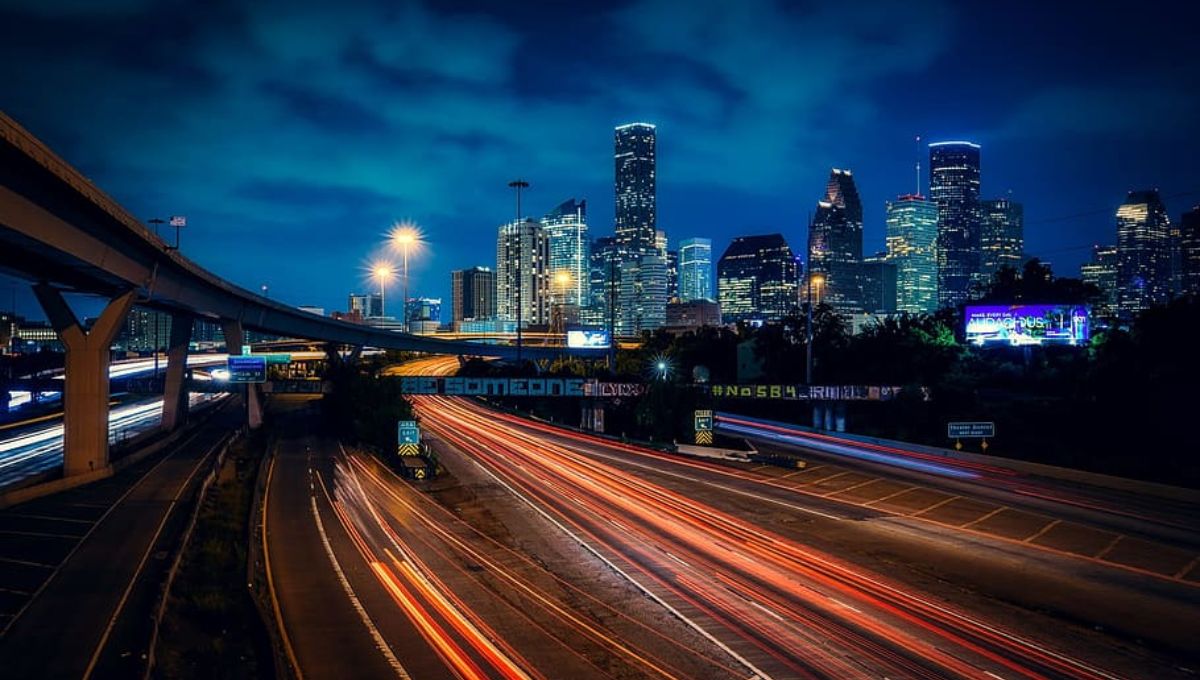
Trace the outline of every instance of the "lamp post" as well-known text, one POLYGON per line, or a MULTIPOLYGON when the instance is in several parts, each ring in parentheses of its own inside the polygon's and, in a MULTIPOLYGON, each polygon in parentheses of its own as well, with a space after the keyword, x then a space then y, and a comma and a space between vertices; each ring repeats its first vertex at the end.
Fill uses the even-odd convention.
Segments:
POLYGON ((408 331, 409 275, 409 257, 410 249, 420 243, 420 232, 413 224, 398 224, 391 234, 391 241, 394 248, 398 248, 402 254, 403 298, 403 328, 408 331))
POLYGON ((517 241, 516 276, 516 306, 517 310, 516 329, 516 353, 518 363, 522 358, 522 286, 521 261, 522 257, 521 238, 521 198, 522 190, 530 186, 528 182, 520 178, 507 183, 509 187, 515 189, 516 197, 516 217, 514 222, 517 241))
POLYGON ((556 331, 565 335, 566 330, 565 325, 565 301, 567 288, 571 284, 572 280, 570 272, 566 270, 560 270, 555 272, 552 278, 552 290, 551 311, 553 317, 557 306, 557 317, 554 318, 556 331))
POLYGON ((380 307, 380 317, 386 317, 385 296, 385 288, 386 282, 393 276, 393 270, 391 265, 387 263, 379 263, 373 269, 373 274, 379 281, 381 306, 380 307))
POLYGON ((807 301, 806 305, 807 311, 806 336, 806 384, 811 385, 813 376, 813 341, 814 337, 813 326, 813 314, 812 291, 814 277, 817 281, 818 291, 818 301, 820 296, 820 288, 824 281, 824 277, 820 275, 815 275, 810 272, 807 282, 807 301))

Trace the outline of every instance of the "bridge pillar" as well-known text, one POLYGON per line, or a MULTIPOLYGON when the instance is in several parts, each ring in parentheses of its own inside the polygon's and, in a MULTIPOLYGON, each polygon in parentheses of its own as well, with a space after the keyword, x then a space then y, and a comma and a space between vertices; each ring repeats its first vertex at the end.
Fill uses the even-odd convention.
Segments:
POLYGON ((172 313, 170 331, 170 340, 168 348, 168 360, 164 384, 164 396, 162 416, 162 425, 165 430, 172 431, 183 425, 187 421, 189 405, 189 393, 187 389, 187 368, 188 348, 191 338, 194 319, 192 315, 184 312, 172 313))
MULTIPOLYGON (((246 406, 246 421, 249 429, 257 429, 262 425, 263 419, 262 398, 257 384, 247 384, 243 393, 246 406)), ((241 322, 236 320, 221 320, 227 351, 231 355, 240 354, 242 347, 245 343, 245 333, 241 322)))
POLYGON ((43 283, 33 286, 34 293, 66 350, 63 397, 64 413, 64 478, 107 468, 109 464, 108 436, 110 347, 133 304, 136 291, 130 291, 111 300, 89 332, 85 331, 57 289, 43 283))

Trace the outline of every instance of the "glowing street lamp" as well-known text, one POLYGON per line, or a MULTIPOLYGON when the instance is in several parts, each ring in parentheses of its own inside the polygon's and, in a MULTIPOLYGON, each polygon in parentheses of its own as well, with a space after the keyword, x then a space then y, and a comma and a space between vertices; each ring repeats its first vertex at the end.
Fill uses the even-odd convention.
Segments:
POLYGON ((381 318, 386 316, 385 299, 385 287, 394 275, 394 269, 390 262, 377 262, 372 268, 372 276, 378 280, 379 284, 381 303, 380 314, 381 318))
POLYGON ((813 284, 816 283, 818 290, 818 303, 822 289, 825 282, 825 277, 821 274, 814 274, 810 272, 808 279, 806 337, 806 384, 812 385, 813 358, 813 314, 812 291, 813 284))
POLYGON ((403 325, 406 331, 408 328, 408 313, 407 308, 409 297, 409 257, 410 249, 417 247, 422 243, 420 229, 414 224, 410 222, 402 222, 395 225, 390 235, 390 240, 393 248, 399 250, 402 255, 404 298, 403 325))

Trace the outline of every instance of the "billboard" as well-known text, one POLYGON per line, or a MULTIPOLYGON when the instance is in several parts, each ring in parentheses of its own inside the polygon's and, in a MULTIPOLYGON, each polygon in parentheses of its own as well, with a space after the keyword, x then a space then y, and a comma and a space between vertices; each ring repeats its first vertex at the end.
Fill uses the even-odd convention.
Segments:
POLYGON ((568 330, 567 335, 567 344, 568 348, 609 348, 611 344, 611 340, 607 330, 568 330))
POLYGON ((965 334, 967 342, 980 346, 992 344, 1002 344, 1018 346, 1052 344, 1085 345, 1090 337, 1088 307, 1081 305, 1043 304, 1013 305, 987 305, 967 306, 965 312, 965 334))

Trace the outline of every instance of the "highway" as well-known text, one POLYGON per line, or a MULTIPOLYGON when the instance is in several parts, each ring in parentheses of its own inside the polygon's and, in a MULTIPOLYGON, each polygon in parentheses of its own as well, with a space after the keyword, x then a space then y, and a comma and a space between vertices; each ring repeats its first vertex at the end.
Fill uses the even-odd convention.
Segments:
MULTIPOLYGON (((1196 644, 1187 631, 1197 630, 1197 590, 1188 580, 1165 578, 1144 570, 1005 537, 1003 532, 961 530, 953 522, 897 522, 894 514, 852 500, 860 481, 832 482, 829 488, 804 489, 808 481, 779 480, 785 475, 807 473, 744 468, 688 459, 572 432, 488 410, 473 401, 440 397, 415 398, 424 428, 444 450, 446 465, 475 465, 584 548, 721 647, 744 673, 775 677, 1169 677, 1182 674, 1177 659, 1195 656, 1196 644), (1128 643, 1139 637, 1169 650, 1161 656, 1128 643), (1111 625, 1111 636, 1088 629, 1096 620, 1111 625)), ((419 375, 453 368, 445 360, 430 360, 404 368, 419 375)), ((964 518, 966 524, 1008 512, 1004 507, 964 518)), ((982 504, 982 499, 956 493, 952 498, 982 504)), ((1074 514, 1079 507, 1042 500, 1074 514)), ((998 525, 1006 528, 1022 519, 1009 517, 998 525)))
MULTIPOLYGON (((60 413, 5 424, 0 429, 0 490, 33 476, 62 466, 63 427, 60 413)), ((120 403, 114 402, 109 415, 109 430, 110 444, 117 443, 157 427, 161 420, 162 398, 144 397, 120 403)), ((153 371, 153 360, 148 358, 114 363, 110 369, 110 377, 131 377, 153 371)), ((227 360, 224 354, 189 356, 189 366, 202 367, 220 364, 227 360)), ((223 396, 219 394, 198 393, 190 395, 190 408, 202 407, 223 396)), ((165 369, 165 361, 160 368, 165 369)))

